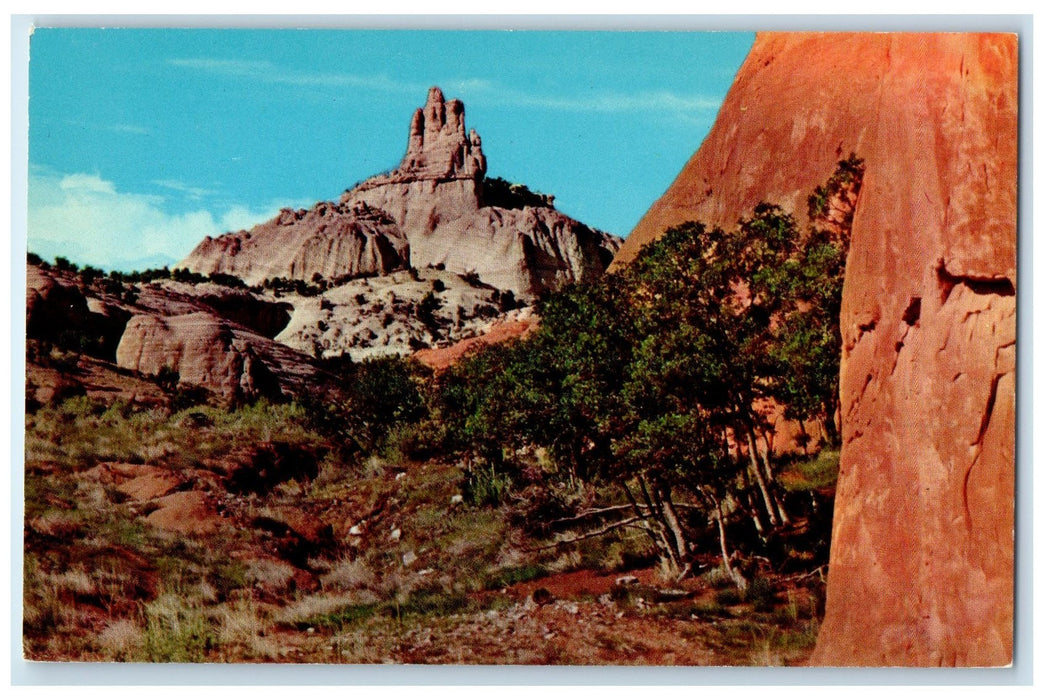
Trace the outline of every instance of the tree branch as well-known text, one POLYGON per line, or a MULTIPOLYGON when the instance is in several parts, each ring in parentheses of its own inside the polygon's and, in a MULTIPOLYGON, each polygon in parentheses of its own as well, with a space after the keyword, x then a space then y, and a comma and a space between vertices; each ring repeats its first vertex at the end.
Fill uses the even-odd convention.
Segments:
POLYGON ((571 522, 585 519, 591 517, 608 513, 635 508, 631 503, 626 504, 593 509, 568 517, 550 521, 548 524, 552 525, 571 522))
POLYGON ((631 526, 635 523, 645 519, 640 516, 636 516, 619 522, 613 523, 598 530, 586 533, 571 539, 558 541, 550 544, 534 548, 530 548, 525 551, 531 552, 555 548, 561 545, 570 544, 600 536, 608 533, 614 530, 631 526))

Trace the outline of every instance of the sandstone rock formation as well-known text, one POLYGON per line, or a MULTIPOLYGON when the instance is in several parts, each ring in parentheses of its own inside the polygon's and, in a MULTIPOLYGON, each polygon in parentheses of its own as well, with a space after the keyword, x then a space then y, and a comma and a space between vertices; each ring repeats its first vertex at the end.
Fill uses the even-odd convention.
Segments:
POLYGON ((1013 35, 957 34, 759 34, 704 144, 627 240, 616 263, 627 261, 670 225, 693 219, 729 227, 761 200, 778 203, 802 216, 810 189, 826 180, 838 160, 853 152, 865 160, 866 170, 854 220, 841 319, 843 337, 841 395, 843 451, 836 505, 825 617, 813 662, 831 665, 1003 665, 1011 662, 1013 646, 1015 300, 1016 282, 1017 38, 1013 35))
POLYGON ((231 401, 266 396, 275 398, 307 388, 312 393, 328 388, 330 377, 318 368, 314 359, 271 339, 288 325, 293 307, 289 303, 242 289, 233 289, 212 283, 191 284, 165 279, 135 285, 105 280, 86 283, 72 272, 27 265, 27 335, 30 341, 26 380, 27 401, 47 405, 76 394, 149 403, 163 402, 163 393, 156 384, 122 371, 131 370, 152 378, 167 369, 178 373, 179 382, 201 386, 231 401), (47 344, 34 341, 49 341, 66 353, 71 352, 79 356, 57 367, 47 344))
POLYGON ((204 387, 228 399, 239 400, 264 396, 277 398, 287 392, 298 392, 309 386, 314 392, 322 384, 323 378, 310 359, 283 345, 266 338, 204 310, 166 316, 140 312, 131 319, 116 351, 116 362, 119 367, 154 376, 166 370, 176 372, 180 382, 204 387))
POLYGON ((494 345, 524 337, 538 326, 538 319, 529 308, 522 310, 506 319, 499 321, 493 325, 483 334, 464 339, 446 347, 421 349, 412 355, 417 361, 436 371, 446 370, 469 353, 487 345, 494 345))
POLYGON ((398 225, 381 212, 366 207, 320 202, 308 211, 284 209, 272 220, 250 229, 213 238, 208 237, 178 266, 202 274, 224 273, 238 277, 249 284, 259 284, 268 279, 281 278, 310 280, 317 274, 328 280, 385 273, 408 265, 408 243, 398 225))
POLYGON ((55 339, 61 331, 69 329, 79 329, 85 327, 89 312, 86 299, 81 291, 74 285, 59 279, 57 275, 31 264, 27 268, 26 333, 29 338, 55 339))
POLYGON ((368 179, 342 195, 340 203, 320 203, 310 210, 284 211, 274 219, 253 229, 205 240, 178 266, 195 272, 232 274, 253 285, 277 277, 310 281, 317 273, 328 281, 389 272, 393 270, 441 265, 451 272, 477 275, 486 283, 524 298, 604 271, 620 244, 617 238, 589 228, 552 208, 549 196, 538 206, 509 207, 488 205, 483 195, 486 160, 478 133, 466 130, 463 104, 458 100, 446 101, 440 89, 432 87, 424 107, 416 111, 410 124, 406 154, 397 169, 368 179))
POLYGON ((293 316, 275 340, 301 352, 319 358, 348 356, 355 362, 386 354, 406 355, 419 348, 441 347, 483 332, 500 317, 510 304, 510 296, 447 271, 425 268, 413 271, 353 280, 313 297, 286 296, 293 305, 293 316))
POLYGON ((27 301, 26 332, 27 338, 55 342, 67 348, 77 350, 89 345, 97 355, 111 361, 130 314, 119 306, 106 303, 97 298, 89 297, 79 287, 74 275, 29 264, 27 268, 27 301))

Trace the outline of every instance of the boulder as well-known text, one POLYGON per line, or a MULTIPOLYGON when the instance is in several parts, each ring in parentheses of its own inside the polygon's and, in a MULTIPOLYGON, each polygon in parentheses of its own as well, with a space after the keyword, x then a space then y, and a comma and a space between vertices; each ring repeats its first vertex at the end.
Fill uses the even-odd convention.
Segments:
POLYGON ((236 333, 229 324, 219 317, 201 311, 184 315, 165 317, 143 314, 134 316, 130 321, 117 349, 116 356, 118 366, 148 375, 158 375, 167 370, 177 373, 179 382, 205 387, 223 396, 235 398, 278 395, 280 391, 278 383, 245 337, 246 333, 236 333))
POLYGON ((813 662, 830 665, 1006 665, 1013 659, 1014 439, 1018 44, 1015 34, 866 34, 772 33, 759 35, 702 146, 630 235, 613 264, 623 264, 667 227, 692 219, 729 227, 761 200, 780 204, 804 219, 807 195, 830 176, 837 161, 852 153, 864 159, 866 168, 853 224, 842 309, 841 409, 843 450, 836 500, 826 610, 813 662))
POLYGON ((207 495, 197 491, 184 491, 169 494, 151 501, 158 507, 147 516, 146 521, 151 525, 158 528, 187 535, 201 535, 213 533, 219 529, 222 519, 217 513, 207 495))

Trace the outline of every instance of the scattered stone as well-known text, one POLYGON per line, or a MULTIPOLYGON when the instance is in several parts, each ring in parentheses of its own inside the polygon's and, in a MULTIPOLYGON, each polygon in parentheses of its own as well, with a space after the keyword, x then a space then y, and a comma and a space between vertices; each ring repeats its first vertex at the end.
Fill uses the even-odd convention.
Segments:
POLYGON ((216 531, 221 520, 206 496, 198 491, 187 491, 169 494, 152 502, 160 507, 147 516, 146 520, 153 526, 183 534, 206 534, 216 531))

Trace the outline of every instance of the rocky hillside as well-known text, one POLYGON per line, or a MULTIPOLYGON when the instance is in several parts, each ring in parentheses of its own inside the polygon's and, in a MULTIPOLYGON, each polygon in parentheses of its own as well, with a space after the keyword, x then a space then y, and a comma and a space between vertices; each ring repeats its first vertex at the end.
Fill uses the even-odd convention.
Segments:
POLYGON ((475 275, 484 283, 522 298, 603 272, 621 243, 616 237, 587 227, 555 210, 549 196, 526 202, 507 200, 485 180, 487 165, 478 134, 465 128, 464 107, 459 100, 446 101, 440 89, 432 87, 424 107, 416 111, 411 120, 406 154, 396 170, 369 179, 344 193, 339 203, 321 202, 309 210, 284 210, 274 219, 251 229, 204 240, 179 266, 194 272, 232 274, 253 285, 278 277, 309 281, 321 278, 332 281, 435 265, 462 275, 475 275))
POLYGON ((867 167, 854 218, 841 321, 843 340, 841 387, 843 447, 835 514, 826 615, 813 662, 831 665, 1003 665, 1011 662, 1013 650, 1015 275, 1017 162, 1017 38, 1013 35, 767 34, 759 35, 703 145, 628 238, 614 264, 626 262, 668 226, 693 219, 730 227, 760 201, 776 202, 800 215, 813 188, 828 177, 838 160, 854 152, 867 167))
MULTIPOLYGON (((43 379, 45 397, 54 394, 53 382, 80 386, 67 387, 66 391, 83 392, 98 384, 133 385, 133 378, 113 376, 121 371, 147 376, 167 375, 177 383, 201 387, 229 400, 247 400, 260 397, 274 398, 308 391, 323 391, 331 377, 320 369, 315 359, 271 338, 290 321, 289 304, 248 292, 208 283, 194 285, 166 279, 132 285, 99 279, 88 283, 71 272, 31 265, 27 269, 27 336, 30 341, 79 352, 83 362, 104 376, 100 381, 81 381, 86 367, 69 368, 54 375, 42 370, 53 363, 30 354, 29 377, 32 382, 34 374, 43 379)), ((141 399, 141 389, 123 399, 141 399)))

